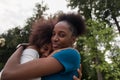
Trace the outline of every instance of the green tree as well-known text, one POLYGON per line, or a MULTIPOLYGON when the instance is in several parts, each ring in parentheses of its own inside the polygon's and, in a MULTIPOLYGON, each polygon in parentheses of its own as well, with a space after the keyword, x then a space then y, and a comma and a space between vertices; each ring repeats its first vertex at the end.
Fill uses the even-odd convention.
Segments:
POLYGON ((67 0, 68 2, 68 6, 72 8, 72 9, 77 8, 78 8, 78 12, 79 12, 84 15, 86 19, 100 19, 106 22, 110 26, 115 27, 112 25, 116 25, 115 28, 116 26, 120 34, 120 25, 119 23, 120 19, 119 21, 120 15, 120 7, 119 3, 120 5, 120 0, 67 0))
POLYGON ((5 40, 5 46, 0 48, 0 60, 1 66, 0 64, 0 69, 2 69, 3 65, 4 65, 8 58, 11 54, 12 52, 13 54, 13 52, 16 48, 16 46, 18 43, 17 39, 20 39, 19 33, 20 31, 21 30, 17 27, 9 30, 8 31, 8 32, 1 35, 1 37, 5 38, 6 42, 5 40))
MULTIPOLYGON (((117 74, 115 73, 117 72, 111 73, 114 68, 115 70, 115 68, 119 66, 116 63, 116 66, 113 66, 114 62, 110 64, 110 63, 107 62, 105 56, 108 51, 112 51, 113 49, 118 53, 116 50, 116 49, 118 50, 115 45, 114 47, 112 46, 114 45, 110 44, 114 42, 114 38, 116 35, 113 31, 113 29, 109 27, 106 23, 99 21, 101 20, 92 21, 94 20, 89 20, 86 22, 87 26, 87 32, 85 36, 81 37, 80 36, 77 42, 77 48, 80 52, 82 57, 83 73, 83 80, 114 80, 118 80, 120 76, 110 75, 113 74, 117 74), (112 79, 111 78, 112 76, 112 79)), ((120 70, 117 68, 119 74, 120 70)), ((116 55, 116 53, 113 53, 113 55, 116 55)), ((115 58, 119 60, 119 56, 118 58, 115 58)))
POLYGON ((10 29, 5 33, 1 34, 0 37, 1 37, 5 38, 6 42, 5 44, 6 44, 4 47, 0 48, 0 71, 2 69, 7 60, 10 56, 15 50, 17 45, 21 43, 26 42, 24 43, 28 42, 28 37, 29 39, 30 32, 33 22, 34 22, 38 19, 40 19, 44 17, 45 14, 46 16, 45 11, 49 9, 48 8, 44 2, 41 2, 41 4, 37 3, 35 7, 33 16, 27 19, 25 26, 22 28, 20 26, 10 29))

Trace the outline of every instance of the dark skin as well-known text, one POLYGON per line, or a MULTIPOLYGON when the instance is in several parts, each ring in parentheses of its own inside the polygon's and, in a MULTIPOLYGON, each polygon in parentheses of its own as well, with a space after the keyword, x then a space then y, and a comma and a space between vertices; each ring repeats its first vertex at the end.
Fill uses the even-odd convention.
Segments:
MULTIPOLYGON (((51 74, 57 73, 65 69, 64 68, 55 58, 54 58, 50 56, 46 57, 47 58, 42 58, 38 59, 22 64, 20 64, 20 59, 23 49, 23 47, 19 47, 9 59, 4 68, 2 76, 2 80, 25 80, 41 76, 43 76, 51 74)), ((70 31, 69 26, 66 22, 62 22, 57 25, 56 25, 54 29, 54 33, 55 33, 52 38, 52 43, 53 49, 54 51, 60 49, 65 48, 72 47, 72 45, 75 41, 76 37, 74 36, 72 36, 72 32, 70 31), (62 23, 62 29, 60 29, 61 27, 60 27, 62 23), (64 42, 64 46, 62 45, 64 42)), ((54 53, 55 52, 51 53, 51 55, 54 54, 54 53)))
POLYGON ((73 79, 76 80, 81 80, 82 76, 82 71, 81 73, 82 69, 80 64, 80 69, 77 69, 78 75, 79 73, 79 78, 75 76, 73 76, 73 79))
MULTIPOLYGON (((52 48, 51 43, 43 45, 43 47, 39 49, 39 51, 41 54, 40 53, 41 57, 46 57, 51 54, 48 52, 50 52, 52 48)), ((80 69, 77 69, 77 71, 79 75, 79 77, 74 76, 76 75, 73 76, 73 80, 81 80, 82 75, 81 71, 82 71, 81 65, 80 64, 80 69)), ((23 44, 19 44, 17 47, 17 48, 21 46, 25 47, 24 48, 28 47, 29 44, 27 43, 21 43, 23 44)), ((57 51, 53 51, 56 52, 61 51, 59 50, 55 50, 57 51)))
MULTIPOLYGON (((66 33, 65 32, 70 33, 70 31, 68 29, 65 29, 69 27, 65 27, 65 24, 66 26, 69 26, 69 24, 63 21, 60 22, 58 24, 56 24, 56 26, 57 28, 54 29, 53 34, 54 37, 52 37, 52 44, 53 44, 53 48, 54 50, 57 50, 57 47, 58 49, 62 47, 71 46, 71 44, 73 44, 76 38, 77 38, 72 36, 72 39, 70 35, 72 35, 72 34, 69 34, 67 37, 67 38, 64 38, 64 36, 66 36, 66 33), (65 43, 69 43, 65 45, 65 43), (65 30, 67 30, 66 32, 65 30), (71 42, 71 44, 69 44, 71 42), (70 38, 71 38, 71 39, 70 38), (70 40, 69 39, 70 39, 70 40)), ((82 72, 81 71, 82 71, 82 69, 80 64, 80 69, 77 69, 78 72, 79 74, 79 78, 75 76, 73 76, 73 78, 74 80, 81 80, 81 77, 82 77, 82 72)))

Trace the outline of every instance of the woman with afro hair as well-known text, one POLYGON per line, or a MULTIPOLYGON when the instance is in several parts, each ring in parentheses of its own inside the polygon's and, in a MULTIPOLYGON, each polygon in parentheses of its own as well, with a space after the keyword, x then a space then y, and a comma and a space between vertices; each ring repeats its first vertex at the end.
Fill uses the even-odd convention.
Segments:
POLYGON ((80 66, 80 58, 81 60, 80 54, 77 50, 73 48, 73 45, 77 38, 78 37, 82 35, 85 31, 86 28, 85 23, 81 15, 79 14, 71 13, 67 13, 69 14, 63 14, 59 16, 58 15, 58 20, 54 27, 52 32, 52 36, 51 39, 53 52, 47 57, 45 58, 41 58, 30 61, 23 64, 20 64, 20 57, 22 53, 23 49, 23 47, 22 46, 18 48, 10 58, 6 64, 3 71, 2 76, 2 80, 26 80, 41 76, 42 78, 42 80, 73 80, 73 75, 77 76, 78 78, 78 74, 77 70, 80 66))

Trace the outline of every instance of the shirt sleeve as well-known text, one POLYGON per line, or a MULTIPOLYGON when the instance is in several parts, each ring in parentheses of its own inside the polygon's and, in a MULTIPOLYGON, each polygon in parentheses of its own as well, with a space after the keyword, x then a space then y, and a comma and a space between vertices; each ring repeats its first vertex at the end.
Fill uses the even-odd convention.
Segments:
POLYGON ((23 52, 23 53, 21 57, 20 63, 22 64, 32 60, 35 59, 39 58, 39 55, 37 51, 33 49, 25 49, 23 52))
POLYGON ((66 50, 62 50, 54 54, 53 57, 56 59, 62 64, 64 68, 64 72, 68 72, 74 70, 75 70, 80 67, 80 55, 78 51, 74 49, 64 49, 66 50))

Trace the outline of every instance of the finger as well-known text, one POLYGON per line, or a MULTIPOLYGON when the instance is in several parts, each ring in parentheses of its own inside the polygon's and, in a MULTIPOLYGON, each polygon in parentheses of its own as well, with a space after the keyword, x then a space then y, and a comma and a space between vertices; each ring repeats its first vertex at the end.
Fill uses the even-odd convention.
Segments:
POLYGON ((79 68, 78 67, 77 71, 79 74, 79 76, 81 72, 79 68))
POLYGON ((74 74, 73 79, 74 80, 79 80, 81 79, 77 78, 74 74))
POLYGON ((81 79, 82 75, 82 73, 80 69, 77 69, 77 71, 79 75, 79 79, 81 79))

